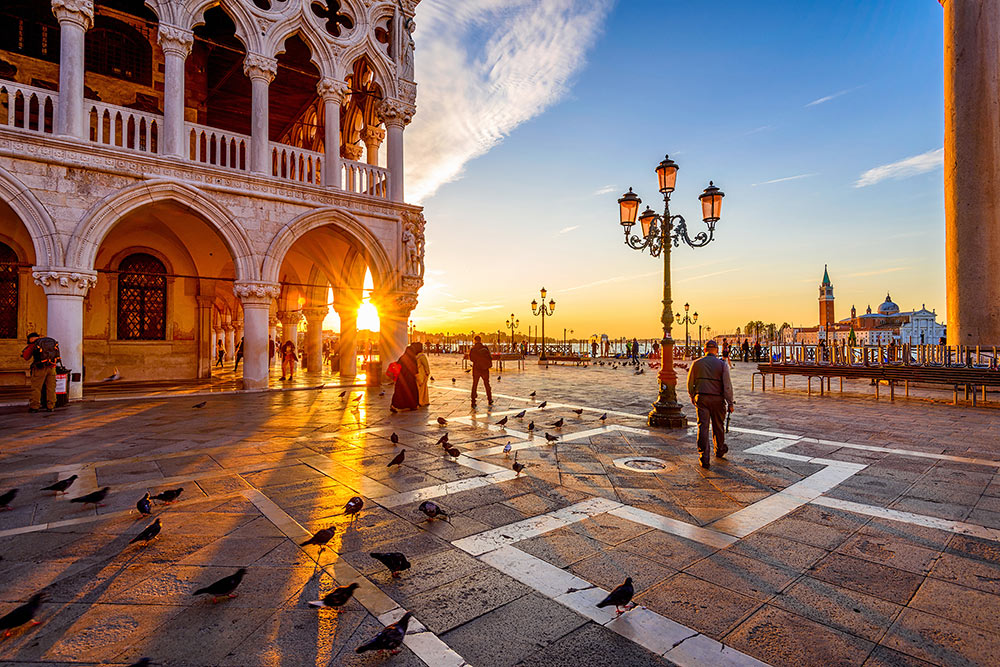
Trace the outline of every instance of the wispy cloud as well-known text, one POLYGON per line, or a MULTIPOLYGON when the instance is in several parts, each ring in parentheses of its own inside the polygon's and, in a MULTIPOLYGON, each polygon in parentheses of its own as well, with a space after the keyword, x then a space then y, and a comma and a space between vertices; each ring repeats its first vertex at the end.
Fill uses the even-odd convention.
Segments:
POLYGON ((562 293, 580 290, 607 284, 648 277, 656 275, 662 275, 662 270, 633 275, 619 275, 567 288, 561 289, 562 293))
POLYGON ((573 231, 579 228, 581 226, 577 225, 572 225, 574 226, 568 226, 561 229, 558 233, 561 234, 565 234, 573 231))
POLYGON ((617 187, 614 185, 606 185, 598 189, 593 192, 593 196, 602 196, 616 191, 617 187))
POLYGON ((487 305, 472 306, 461 309, 460 313, 461 312, 470 314, 488 311, 503 308, 503 304, 491 304, 487 305))
POLYGON ((944 156, 944 149, 940 148, 884 165, 872 168, 864 172, 855 183, 854 187, 859 188, 873 185, 888 179, 901 179, 928 172, 943 166, 944 156))
POLYGON ((905 266, 899 266, 859 272, 847 274, 847 277, 865 277, 893 273, 908 270, 913 267, 905 266))
POLYGON ((792 176, 779 178, 752 184, 753 188, 762 185, 774 184, 784 182, 797 180, 819 175, 816 173, 806 173, 792 176))
POLYGON ((767 131, 773 129, 774 125, 764 125, 750 130, 745 133, 744 136, 748 136, 767 131))
POLYGON ((833 100, 849 93, 856 89, 853 88, 842 90, 827 96, 821 97, 810 102, 805 105, 806 108, 820 105, 833 100))
POLYGON ((417 10, 417 77, 420 88, 419 110, 406 134, 408 201, 421 202, 443 185, 460 177, 466 163, 490 150, 517 126, 543 112, 566 93, 571 78, 583 67, 587 50, 594 43, 614 0, 424 0, 417 10))
POLYGON ((739 270, 739 268, 728 269, 699 275, 692 276, 688 276, 676 281, 678 283, 683 283, 727 274, 735 272, 739 270))

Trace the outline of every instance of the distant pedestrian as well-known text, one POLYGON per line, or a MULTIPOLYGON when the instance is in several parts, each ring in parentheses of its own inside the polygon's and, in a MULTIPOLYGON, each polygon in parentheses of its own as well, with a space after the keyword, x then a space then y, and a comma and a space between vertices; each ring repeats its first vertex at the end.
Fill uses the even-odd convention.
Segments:
POLYGON ((591 345, 592 355, 593 359, 598 357, 599 347, 597 342, 596 341, 592 341, 591 345))
POLYGON ((742 351, 742 362, 749 362, 750 354, 750 346, 748 340, 745 339, 742 343, 741 349, 742 351))
POLYGON ((732 351, 732 347, 728 341, 725 337, 723 340, 722 352, 722 356, 724 360, 730 368, 735 367, 730 357, 732 351))
POLYGON ((269 337, 268 348, 268 353, 269 365, 271 364, 274 358, 277 349, 277 345, 273 338, 269 337))
POLYGON ((477 335, 474 339, 474 344, 470 350, 469 354, 469 358, 472 364, 472 369, 473 381, 471 393, 471 402, 473 408, 477 404, 478 386, 480 379, 483 381, 489 405, 493 405, 492 395, 489 374, 489 370, 492 366, 492 356, 488 348, 482 344, 481 337, 477 335))
POLYGON ((241 337, 239 342, 236 348, 235 354, 234 373, 238 367, 240 362, 243 358, 244 342, 244 337, 241 337))
POLYGON ((390 404, 391 411, 396 412, 402 410, 412 410, 417 408, 419 403, 419 393, 417 381, 417 367, 416 352, 412 343, 405 349, 403 354, 397 362, 399 370, 395 379, 394 392, 390 404))
POLYGON ((287 340, 281 347, 282 375, 280 379, 282 381, 293 379, 296 368, 298 357, 295 345, 291 340, 287 340))
POLYGON ((734 396, 728 365, 716 356, 718 352, 718 343, 711 339, 705 346, 706 355, 695 361, 689 371, 687 381, 689 395, 697 410, 698 438, 697 443, 701 467, 709 468, 710 448, 714 437, 716 458, 724 458, 728 450, 725 441, 725 419, 726 411, 733 412, 734 396))
POLYGON ((28 334, 26 341, 27 345, 22 351, 21 356, 26 361, 31 361, 30 369, 31 377, 31 392, 29 396, 29 412, 36 413, 41 409, 41 395, 44 388, 46 397, 46 411, 52 412, 56 402, 56 367, 61 360, 58 342, 50 337, 41 337, 36 331, 28 334))
POLYGON ((226 352, 223 339, 219 339, 217 343, 217 356, 216 367, 223 367, 223 364, 226 352))
POLYGON ((632 359, 634 364, 638 365, 639 361, 639 347, 637 339, 633 338, 631 345, 631 353, 632 359))
POLYGON ((755 362, 761 362, 762 347, 758 339, 753 346, 753 356, 755 362))
POLYGON ((416 358, 417 368, 416 377, 418 388, 418 406, 423 407, 429 405, 429 378, 431 374, 428 355, 424 351, 422 342, 416 342, 412 345, 416 354, 416 358))

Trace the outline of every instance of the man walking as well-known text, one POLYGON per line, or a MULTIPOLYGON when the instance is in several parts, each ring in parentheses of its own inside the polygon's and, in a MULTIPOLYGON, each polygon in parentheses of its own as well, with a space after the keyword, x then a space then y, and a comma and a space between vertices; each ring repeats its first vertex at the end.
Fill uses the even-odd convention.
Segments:
POLYGON ((473 382, 471 393, 471 403, 473 408, 476 407, 479 380, 482 379, 485 389, 488 403, 491 407, 493 404, 489 374, 489 370, 492 366, 492 356, 488 348, 482 344, 481 337, 477 335, 474 339, 474 344, 470 350, 469 357, 472 367, 473 382))
POLYGON ((744 363, 749 362, 750 352, 750 346, 746 338, 742 343, 741 349, 742 353, 742 360, 744 363))
POLYGON ((727 363, 718 357, 718 344, 712 339, 705 344, 706 355, 695 361, 689 370, 687 382, 690 397, 697 410, 698 438, 698 448, 701 466, 705 468, 710 468, 709 457, 712 436, 714 436, 716 458, 724 458, 728 450, 725 441, 724 426, 726 411, 733 412, 734 395, 727 363))
POLYGON ((27 344, 22 353, 22 359, 31 361, 31 393, 29 397, 29 412, 36 413, 41 409, 41 394, 43 387, 46 392, 46 412, 52 412, 56 402, 56 367, 60 360, 58 341, 48 337, 41 338, 35 331, 27 335, 27 344))

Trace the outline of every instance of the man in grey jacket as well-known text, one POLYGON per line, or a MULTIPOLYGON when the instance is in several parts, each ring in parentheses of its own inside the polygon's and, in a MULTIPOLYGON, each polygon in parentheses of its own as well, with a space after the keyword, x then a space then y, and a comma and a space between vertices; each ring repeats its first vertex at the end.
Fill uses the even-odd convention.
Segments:
POLYGON ((725 421, 726 411, 733 412, 734 395, 727 363, 718 357, 718 344, 712 339, 705 344, 706 354, 691 365, 687 381, 689 395, 697 410, 698 438, 698 450, 702 467, 710 468, 709 457, 711 441, 710 430, 714 437, 716 457, 723 459, 728 450, 725 444, 725 421))

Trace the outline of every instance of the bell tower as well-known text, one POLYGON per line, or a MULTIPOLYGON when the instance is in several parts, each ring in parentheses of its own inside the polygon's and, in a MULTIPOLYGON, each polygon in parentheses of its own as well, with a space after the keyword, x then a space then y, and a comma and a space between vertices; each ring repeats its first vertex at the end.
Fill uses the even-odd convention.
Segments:
POLYGON ((819 326, 821 330, 828 331, 829 327, 835 323, 834 306, 834 297, 833 286, 829 277, 827 268, 825 264, 823 280, 819 288, 819 326))

